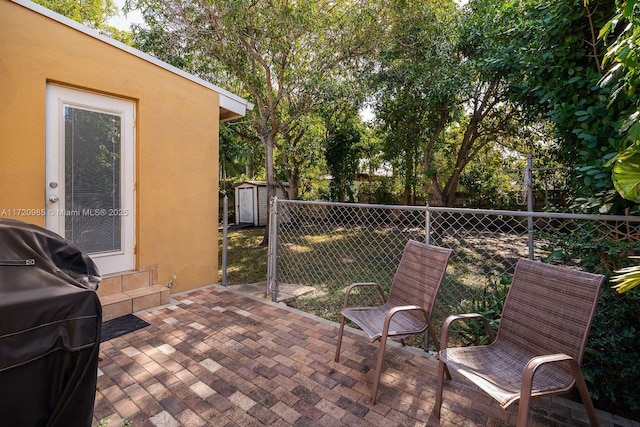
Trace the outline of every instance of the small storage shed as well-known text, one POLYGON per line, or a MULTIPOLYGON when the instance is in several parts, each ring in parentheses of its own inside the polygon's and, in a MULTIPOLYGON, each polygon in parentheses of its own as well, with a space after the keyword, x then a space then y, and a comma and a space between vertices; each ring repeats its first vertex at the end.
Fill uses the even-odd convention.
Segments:
MULTIPOLYGON (((234 186, 235 190, 235 221, 236 225, 243 224, 252 224, 255 226, 266 226, 268 221, 269 201, 267 198, 267 186, 265 181, 244 181, 234 186)), ((276 189, 276 196, 280 199, 287 199, 282 188, 289 185, 285 183, 281 183, 276 189)))

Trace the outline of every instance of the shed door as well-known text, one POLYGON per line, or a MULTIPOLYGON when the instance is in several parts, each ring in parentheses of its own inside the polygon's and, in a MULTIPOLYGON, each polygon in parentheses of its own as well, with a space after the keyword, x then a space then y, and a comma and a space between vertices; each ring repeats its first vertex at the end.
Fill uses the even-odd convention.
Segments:
POLYGON ((238 188, 238 197, 239 221, 241 223, 249 223, 254 224, 254 189, 249 187, 247 188, 238 188))
POLYGON ((47 85, 46 148, 46 227, 64 237, 89 254, 103 274, 125 271, 134 269, 134 185, 133 170, 135 111, 133 101, 86 92, 55 85, 47 85))

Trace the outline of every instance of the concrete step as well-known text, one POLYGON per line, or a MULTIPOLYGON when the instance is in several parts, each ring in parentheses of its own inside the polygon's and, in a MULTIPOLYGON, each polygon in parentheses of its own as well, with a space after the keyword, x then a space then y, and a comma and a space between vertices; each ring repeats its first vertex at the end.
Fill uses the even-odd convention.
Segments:
POLYGON ((155 270, 146 270, 144 271, 132 271, 105 276, 99 286, 97 293, 100 299, 103 310, 103 321, 107 321, 128 314, 169 303, 169 288, 154 283, 155 270))

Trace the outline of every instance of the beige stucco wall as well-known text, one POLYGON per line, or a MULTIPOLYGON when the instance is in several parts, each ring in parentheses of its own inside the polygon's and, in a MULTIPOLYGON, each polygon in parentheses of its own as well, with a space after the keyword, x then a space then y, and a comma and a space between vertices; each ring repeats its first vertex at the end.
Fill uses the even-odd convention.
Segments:
MULTIPOLYGON (((45 98, 47 81, 135 100, 137 120, 135 158, 136 193, 135 197, 136 221, 136 268, 158 265, 158 282, 165 283, 173 273, 177 275, 172 292, 178 292, 217 282, 218 141, 219 111, 219 97, 217 93, 117 48, 14 3, 2 0, 0 4, 0 212, 11 213, 19 209, 36 210, 45 208, 45 98)), ((7 215, 14 218, 44 226, 44 216, 7 215)))

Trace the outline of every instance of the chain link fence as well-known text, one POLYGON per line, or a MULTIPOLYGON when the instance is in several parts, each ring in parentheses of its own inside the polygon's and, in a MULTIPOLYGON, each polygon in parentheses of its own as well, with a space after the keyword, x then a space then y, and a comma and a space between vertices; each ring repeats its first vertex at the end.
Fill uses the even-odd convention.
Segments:
MULTIPOLYGON (((486 305, 488 294, 505 292, 518 258, 536 259, 599 273, 610 272, 615 258, 634 253, 640 240, 640 217, 580 215, 519 211, 508 211, 293 201, 273 199, 271 207, 271 220, 267 291, 275 301, 280 289, 301 288, 288 302, 292 306, 336 322, 344 299, 344 288, 353 282, 378 282, 388 291, 406 242, 411 239, 454 250, 434 310, 434 325, 439 325, 448 314, 493 309, 486 305)), ((378 305, 379 296, 362 294, 354 304, 378 305)))

